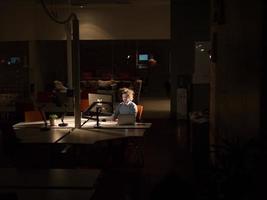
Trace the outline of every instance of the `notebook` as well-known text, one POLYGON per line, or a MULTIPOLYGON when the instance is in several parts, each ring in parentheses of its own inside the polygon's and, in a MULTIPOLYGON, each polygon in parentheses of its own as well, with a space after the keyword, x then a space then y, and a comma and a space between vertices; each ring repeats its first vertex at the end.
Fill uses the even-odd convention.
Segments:
POLYGON ((120 114, 118 117, 118 125, 134 125, 136 121, 136 118, 134 114, 120 114))

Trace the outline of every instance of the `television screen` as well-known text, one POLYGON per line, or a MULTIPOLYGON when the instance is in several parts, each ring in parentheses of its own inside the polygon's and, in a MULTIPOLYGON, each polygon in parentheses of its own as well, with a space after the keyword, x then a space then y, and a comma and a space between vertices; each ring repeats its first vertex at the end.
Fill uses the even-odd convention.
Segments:
POLYGON ((139 54, 139 58, 138 56, 139 61, 148 61, 148 56, 149 58, 148 54, 139 54))

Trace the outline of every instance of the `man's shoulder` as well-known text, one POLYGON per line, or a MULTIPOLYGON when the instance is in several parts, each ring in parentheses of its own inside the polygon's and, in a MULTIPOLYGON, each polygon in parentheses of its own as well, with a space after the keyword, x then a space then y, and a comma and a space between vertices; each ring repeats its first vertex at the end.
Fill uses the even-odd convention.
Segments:
POLYGON ((134 102, 130 102, 130 105, 134 107, 138 107, 137 106, 134 102))

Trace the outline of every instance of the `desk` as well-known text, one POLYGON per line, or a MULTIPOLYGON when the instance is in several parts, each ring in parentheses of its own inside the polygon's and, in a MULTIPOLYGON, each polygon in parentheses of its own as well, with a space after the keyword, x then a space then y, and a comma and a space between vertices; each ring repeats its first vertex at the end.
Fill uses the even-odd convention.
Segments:
MULTIPOLYGON (((86 157, 88 157, 87 150, 92 153, 92 147, 98 146, 102 151, 101 142, 104 142, 109 152, 112 152, 114 148, 118 148, 117 140, 119 140, 119 145, 123 146, 120 153, 123 154, 129 143, 133 144, 139 152, 143 153, 143 146, 140 147, 139 143, 142 143, 143 138, 148 129, 151 127, 151 123, 137 123, 131 126, 119 126, 116 122, 112 121, 101 122, 100 124, 101 128, 94 128, 96 121, 89 121, 80 129, 74 127, 74 116, 67 116, 64 121, 69 124, 66 127, 52 126, 50 130, 46 131, 41 131, 40 128, 45 124, 41 121, 37 122, 24 122, 18 123, 13 126, 17 136, 20 140, 21 146, 27 151, 21 152, 22 157, 24 155, 28 156, 32 155, 32 159, 39 159, 40 163, 38 166, 42 166, 48 163, 54 164, 51 161, 56 161, 55 155, 61 157, 62 153, 67 154, 73 154, 73 159, 78 160, 81 153, 86 157), (39 150, 39 154, 35 153, 39 150), (101 145, 94 145, 97 143, 101 145), (59 151, 60 153, 55 153, 59 151)), ((60 124, 60 120, 57 120, 56 124, 60 124)), ((87 119, 82 119, 82 123, 87 119)), ((33 162, 28 159, 29 163, 33 162)))
POLYGON ((98 128, 100 129, 75 129, 63 138, 56 143, 65 144, 95 144, 96 142, 110 140, 121 138, 138 137, 143 137, 145 132, 145 129, 107 129, 98 128))
POLYGON ((55 199, 59 200, 68 199, 90 199, 93 194, 95 189, 95 185, 101 172, 100 170, 92 169, 81 169, 77 170, 71 169, 45 169, 40 170, 32 169, 29 170, 25 169, 3 168, 0 171, 0 193, 16 193, 18 199, 39 199, 43 200, 50 199, 54 200, 55 199))
MULTIPOLYGON (((148 129, 150 128, 152 124, 150 123, 135 123, 135 125, 118 125, 117 122, 109 120, 108 120, 105 122, 101 121, 101 116, 100 119, 100 124, 101 128, 114 129, 148 129)), ((43 121, 38 121, 36 122, 21 122, 14 125, 13 124, 13 128, 28 128, 26 127, 35 128, 39 128, 45 125, 43 121)), ((62 120, 58 119, 55 121, 56 126, 55 126, 50 127, 53 129, 57 129, 68 128, 70 129, 75 127, 74 122, 74 117, 72 116, 66 116, 64 120, 64 122, 68 123, 68 126, 64 127, 59 127, 58 124, 62 122, 60 121, 62 120)), ((88 122, 83 125, 82 129, 87 129, 94 128, 96 124, 96 121, 92 120, 89 120, 88 122)), ((82 118, 81 121, 82 124, 84 122, 88 119, 82 118)), ((49 121, 47 121, 47 122, 49 126, 49 121)))
POLYGON ((42 143, 42 144, 46 143, 50 144, 51 143, 55 143, 66 135, 70 133, 70 129, 51 129, 46 131, 42 131, 38 128, 22 128, 18 129, 14 129, 17 137, 20 141, 20 143, 42 143))
MULTIPOLYGON (((150 128, 152 124, 150 123, 135 123, 135 125, 118 125, 116 121, 111 121, 112 117, 104 117, 100 116, 99 118, 100 120, 99 124, 101 128, 114 129, 148 129, 150 128), (107 121, 102 121, 102 119, 104 119, 107 121)), ((94 120, 90 120, 84 124, 82 128, 82 129, 86 129, 93 128, 96 126, 96 121, 94 120)), ((67 127, 75 128, 74 127, 74 117, 72 116, 66 116, 64 121, 69 124, 68 125, 67 127)), ((81 121, 82 124, 84 122, 88 119, 82 118, 81 121)), ((59 118, 56 122, 56 124, 60 123, 60 122, 59 118)))
MULTIPOLYGON (((21 122, 14 125, 13 126, 17 136, 21 141, 21 143, 70 143, 74 142, 79 143, 93 144, 98 141, 118 138, 133 137, 143 137, 146 130, 151 127, 151 123, 137 123, 134 125, 127 125, 119 126, 116 122, 112 121, 101 122, 100 124, 101 128, 94 128, 96 121, 89 121, 80 129, 74 129, 74 116, 67 116, 65 121, 69 125, 65 127, 51 126, 51 129, 46 131, 41 131, 40 128, 45 124, 41 121, 33 122, 21 122)), ((61 122, 59 118, 57 121, 56 119, 56 124, 59 124, 61 122)), ((83 119, 81 121, 83 122, 87 119, 83 119)))

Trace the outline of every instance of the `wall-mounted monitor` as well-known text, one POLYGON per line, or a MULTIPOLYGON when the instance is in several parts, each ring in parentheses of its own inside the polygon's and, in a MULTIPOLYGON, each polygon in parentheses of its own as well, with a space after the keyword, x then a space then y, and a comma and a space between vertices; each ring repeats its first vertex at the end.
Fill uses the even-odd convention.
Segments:
POLYGON ((148 61, 149 57, 149 55, 147 54, 139 54, 138 57, 138 61, 140 62, 144 62, 148 61))
POLYGON ((12 65, 21 64, 21 58, 19 57, 10 57, 8 63, 8 64, 12 65))

